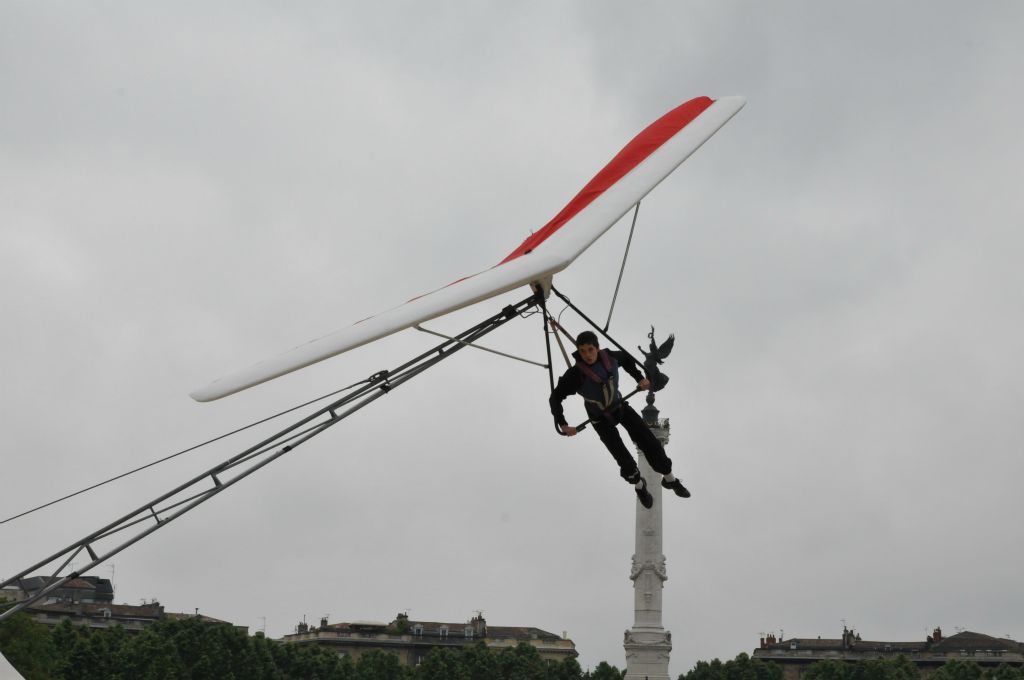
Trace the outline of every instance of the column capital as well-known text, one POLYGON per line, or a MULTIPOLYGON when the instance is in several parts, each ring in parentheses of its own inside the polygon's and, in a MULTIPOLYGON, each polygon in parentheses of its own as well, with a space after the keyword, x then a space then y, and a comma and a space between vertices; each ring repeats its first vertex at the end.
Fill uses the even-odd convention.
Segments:
POLYGON ((641 562, 634 554, 631 568, 630 579, 634 581, 644 572, 650 572, 657 576, 663 582, 667 580, 666 558, 662 554, 659 559, 654 560, 650 559, 641 562))

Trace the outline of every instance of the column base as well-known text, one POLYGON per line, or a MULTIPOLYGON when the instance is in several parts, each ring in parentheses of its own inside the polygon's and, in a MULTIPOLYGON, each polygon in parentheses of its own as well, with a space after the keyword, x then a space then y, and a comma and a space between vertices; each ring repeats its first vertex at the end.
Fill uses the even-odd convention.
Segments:
POLYGON ((624 680, 671 680, 668 671, 671 648, 671 633, 661 628, 635 628, 626 631, 624 645, 627 664, 627 671, 624 680))

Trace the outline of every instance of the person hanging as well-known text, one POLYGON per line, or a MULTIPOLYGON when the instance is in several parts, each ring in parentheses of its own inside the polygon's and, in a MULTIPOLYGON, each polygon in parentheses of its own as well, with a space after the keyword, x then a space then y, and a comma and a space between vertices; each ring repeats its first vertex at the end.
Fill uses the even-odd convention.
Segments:
POLYGON ((560 377, 549 398, 551 412, 561 432, 567 436, 576 436, 578 429, 567 424, 562 404, 571 395, 578 394, 583 398, 586 410, 594 429, 619 466, 621 476, 634 487, 636 495, 645 509, 653 506, 653 499, 639 470, 636 461, 624 444, 618 430, 620 424, 640 450, 653 470, 662 475, 661 485, 683 498, 690 498, 690 492, 672 472, 672 462, 661 443, 636 411, 622 397, 619 387, 619 368, 637 380, 637 389, 643 391, 651 389, 651 382, 640 372, 635 361, 627 352, 601 349, 596 333, 584 330, 575 340, 577 349, 572 355, 576 362, 560 377))

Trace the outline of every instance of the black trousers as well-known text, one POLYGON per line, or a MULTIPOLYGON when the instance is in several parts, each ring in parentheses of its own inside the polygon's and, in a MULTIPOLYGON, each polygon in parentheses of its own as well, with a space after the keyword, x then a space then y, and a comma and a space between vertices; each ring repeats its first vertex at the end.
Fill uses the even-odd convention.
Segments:
POLYGON ((627 402, 607 415, 598 416, 592 426, 619 466, 622 477, 631 483, 639 482, 639 472, 635 459, 624 444, 617 427, 620 423, 632 440, 642 452, 653 470, 663 475, 671 472, 672 464, 659 440, 655 436, 639 414, 627 402))

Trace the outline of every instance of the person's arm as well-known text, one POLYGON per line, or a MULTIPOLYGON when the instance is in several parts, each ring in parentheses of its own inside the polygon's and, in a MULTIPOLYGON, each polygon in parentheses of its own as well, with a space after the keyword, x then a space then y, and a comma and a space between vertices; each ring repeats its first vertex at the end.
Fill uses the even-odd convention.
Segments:
POLYGON ((566 373, 561 376, 549 399, 550 409, 556 423, 564 433, 570 435, 575 434, 575 429, 568 426, 564 416, 562 401, 579 391, 580 383, 580 372, 574 368, 570 368, 566 373), (573 430, 571 434, 566 430, 573 430))
POLYGON ((620 367, 632 377, 637 383, 638 390, 646 390, 650 388, 650 384, 638 367, 636 363, 630 355, 621 351, 610 352, 618 362, 620 367))

